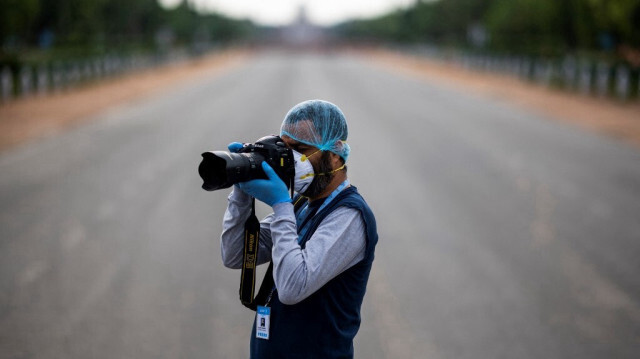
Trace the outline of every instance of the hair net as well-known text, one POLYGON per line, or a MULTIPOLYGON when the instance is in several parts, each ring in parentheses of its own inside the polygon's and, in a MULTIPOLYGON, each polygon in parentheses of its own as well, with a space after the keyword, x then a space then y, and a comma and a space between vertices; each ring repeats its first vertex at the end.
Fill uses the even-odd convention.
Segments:
POLYGON ((296 105, 287 113, 281 127, 281 135, 286 135, 297 141, 316 147, 323 151, 330 151, 340 156, 346 161, 350 152, 350 147, 346 142, 348 134, 347 125, 345 117, 341 110, 335 105, 329 102, 320 100, 309 100, 296 105))

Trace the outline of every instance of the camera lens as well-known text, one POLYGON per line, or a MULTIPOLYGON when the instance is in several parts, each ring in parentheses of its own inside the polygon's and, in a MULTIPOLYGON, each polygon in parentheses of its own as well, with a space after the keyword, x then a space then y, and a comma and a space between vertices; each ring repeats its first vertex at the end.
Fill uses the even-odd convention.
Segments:
POLYGON ((208 191, 227 188, 236 183, 242 182, 257 178, 266 178, 262 170, 258 167, 264 159, 262 155, 255 153, 231 153, 223 151, 213 151, 211 152, 206 152, 202 154, 203 159, 198 168, 199 173, 204 182, 202 188, 208 191))
POLYGON ((269 164, 288 187, 292 187, 295 168, 292 151, 287 147, 280 137, 272 135, 261 138, 253 144, 245 144, 238 152, 214 151, 202 153, 203 159, 199 166, 198 171, 204 182, 202 188, 208 191, 227 188, 234 184, 255 179, 266 179, 267 175, 262 169, 261 163, 265 161, 269 164))

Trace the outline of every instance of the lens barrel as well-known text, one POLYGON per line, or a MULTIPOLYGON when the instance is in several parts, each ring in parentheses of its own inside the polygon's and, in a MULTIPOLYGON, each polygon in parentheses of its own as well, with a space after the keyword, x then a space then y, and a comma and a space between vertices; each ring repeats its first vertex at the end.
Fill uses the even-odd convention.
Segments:
POLYGON ((204 182, 202 188, 208 191, 226 188, 238 183, 256 179, 266 179, 267 175, 263 170, 261 164, 265 160, 289 188, 293 188, 293 180, 295 173, 295 165, 292 150, 286 146, 280 137, 274 135, 270 135, 261 138, 253 144, 246 144, 236 152, 212 151, 202 153, 203 159, 199 166, 198 171, 204 182))
POLYGON ((233 153, 221 151, 202 152, 203 159, 199 166, 198 171, 204 182, 202 188, 208 191, 212 191, 229 187, 236 183, 247 181, 253 179, 266 177, 260 166, 261 162, 264 161, 264 156, 256 152, 244 153, 233 153))

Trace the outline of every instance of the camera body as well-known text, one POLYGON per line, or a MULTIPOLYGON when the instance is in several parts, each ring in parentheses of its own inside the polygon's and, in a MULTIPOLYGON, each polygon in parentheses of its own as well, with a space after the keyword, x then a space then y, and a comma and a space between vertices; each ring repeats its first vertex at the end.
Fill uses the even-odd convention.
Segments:
POLYGON ((288 148, 280 137, 273 135, 260 138, 254 143, 247 143, 236 153, 224 151, 212 151, 202 153, 203 159, 198 168, 199 173, 204 182, 202 188, 208 191, 227 188, 237 183, 257 179, 267 179, 267 175, 263 172, 261 163, 265 161, 269 164, 288 187, 292 189, 295 172, 294 158, 292 150, 288 148))

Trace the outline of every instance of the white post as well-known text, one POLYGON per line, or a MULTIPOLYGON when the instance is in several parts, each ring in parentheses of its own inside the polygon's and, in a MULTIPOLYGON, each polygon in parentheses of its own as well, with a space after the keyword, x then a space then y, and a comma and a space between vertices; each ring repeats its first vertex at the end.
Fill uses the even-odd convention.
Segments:
POLYGON ((9 101, 13 95, 13 77, 11 72, 8 67, 4 67, 0 75, 0 87, 2 99, 3 103, 9 101))
POLYGON ((48 71, 45 65, 40 65, 37 72, 37 90, 40 95, 44 94, 48 91, 49 83, 48 71))
POLYGON ((591 66, 588 64, 584 64, 580 66, 580 71, 579 88, 580 92, 584 94, 589 94, 591 91, 592 75, 591 66))
POLYGON ((602 62, 598 64, 597 71, 597 79, 596 88, 598 96, 604 96, 607 94, 610 77, 609 68, 608 64, 602 62))
POLYGON ((630 74, 629 69, 625 66, 621 65, 617 68, 616 75, 616 95, 621 99, 625 100, 628 98, 630 90, 630 74))
POLYGON ((20 95, 23 96, 28 96, 32 91, 32 82, 33 78, 32 74, 31 69, 30 67, 25 65, 21 68, 20 73, 20 95))
POLYGON ((87 60, 88 61, 84 61, 82 68, 83 80, 85 82, 93 79, 94 78, 94 74, 93 69, 90 62, 87 60))
POLYGON ((64 71, 63 67, 60 63, 56 63, 53 65, 52 72, 52 76, 53 90, 56 92, 62 90, 64 87, 64 71))
POLYGON ((569 57, 564 60, 562 67, 563 74, 562 78, 565 88, 570 89, 575 89, 577 76, 577 67, 575 59, 573 57, 569 57))

